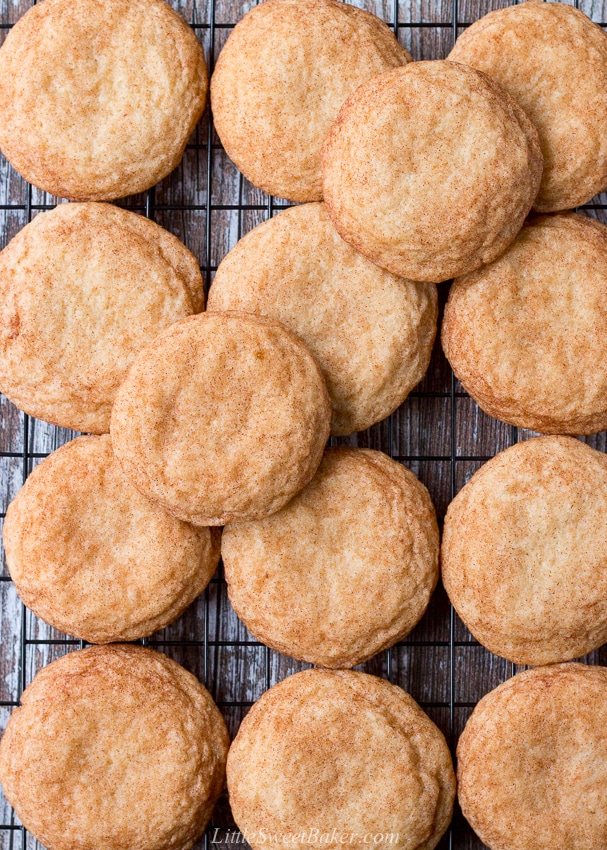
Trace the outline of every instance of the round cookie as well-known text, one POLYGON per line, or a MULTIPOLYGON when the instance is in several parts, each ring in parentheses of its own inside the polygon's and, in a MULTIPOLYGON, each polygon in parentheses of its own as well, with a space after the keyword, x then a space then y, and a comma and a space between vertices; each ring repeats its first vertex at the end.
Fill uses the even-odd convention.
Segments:
POLYGON ((437 313, 437 287, 397 278, 370 262, 340 238, 330 220, 323 204, 307 204, 288 209, 260 225, 239 241, 219 265, 208 299, 208 310, 237 310, 266 315, 279 320, 307 345, 323 372, 332 402, 332 434, 345 435, 368 428, 394 411, 423 377, 427 369, 435 336, 437 313))
POLYGON ((164 327, 203 308, 204 296, 198 261, 175 236, 143 217, 109 204, 61 204, 54 210, 40 214, 16 235, 0 255, 0 390, 21 409, 34 416, 74 430, 99 433, 109 432, 111 410, 115 394, 137 352, 151 342, 164 327))
POLYGON ((369 259, 397 275, 419 281, 438 282, 475 269, 497 257, 516 236, 536 196, 542 172, 542 158, 537 133, 522 109, 490 78, 464 65, 439 60, 418 62, 384 73, 360 86, 345 102, 323 145, 322 160, 324 198, 329 214, 341 236, 369 259))
POLYGON ((378 74, 411 61, 411 57, 384 22, 372 14, 337 0, 267 0, 251 9, 233 30, 219 56, 211 82, 211 97, 215 126, 226 151, 248 180, 268 193, 296 201, 322 200, 320 152, 323 141, 343 102, 362 83, 378 74))
POLYGON ((607 642, 607 456, 570 437, 540 437, 511 447, 483 465, 450 504, 445 520, 441 557, 443 584, 455 609, 475 637, 491 651, 518 664, 537 665, 569 660, 586 654, 607 642))
POLYGON ((42 669, 22 695, 22 707, 14 709, 0 744, 0 778, 5 794, 24 825, 45 847, 60 850, 189 850, 205 828, 223 785, 229 737, 222 717, 207 690, 191 674, 164 655, 142 647, 120 645, 109 647, 94 647, 67 654, 42 669))
POLYGON ((281 850, 303 848, 327 835, 326 844, 368 847, 375 835, 399 850, 433 850, 450 823, 456 784, 449 750, 441 732, 408 694, 384 680, 358 672, 311 669, 294 675, 267 691, 245 717, 229 752, 227 771, 230 802, 235 821, 254 850, 272 844, 281 850))
POLYGON ((221 525, 238 520, 262 518, 280 509, 309 482, 318 467, 329 434, 331 407, 324 380, 311 354, 300 341, 277 321, 244 313, 206 313, 183 320, 169 328, 138 356, 116 397, 111 426, 114 451, 134 486, 175 516, 198 525, 221 525))
POLYGON ((157 183, 178 165, 190 136, 204 108, 208 83, 204 53, 189 25, 163 0, 47 0, 29 9, 8 34, 0 51, 0 149, 17 171, 29 182, 51 194, 75 200, 108 200, 141 192, 157 183))
POLYGON ((492 416, 515 425, 545 433, 588 434, 607 429, 607 228, 599 222, 574 214, 532 218, 503 256, 487 267, 453 282, 442 325, 442 344, 453 371, 480 407, 492 416))
POLYGON ((484 844, 491 850, 603 850, 607 842, 607 815, 604 804, 607 793, 607 670, 601 667, 570 663, 535 669, 518 674, 485 696, 474 710, 458 743, 458 796, 463 813, 484 844))
POLYGON ((544 212, 569 209, 583 204, 607 187, 607 35, 583 13, 572 6, 557 2, 549 3, 529 1, 494 11, 474 23, 463 31, 448 58, 475 67, 494 78, 523 108, 538 130, 544 161, 544 170, 540 190, 534 204, 536 210, 544 212))
POLYGON ((215 571, 219 559, 220 535, 216 529, 196 528, 170 516, 128 484, 113 454, 109 434, 101 437, 80 437, 58 450, 37 466, 7 510, 3 533, 7 565, 21 599, 42 619, 64 632, 92 643, 134 640, 146 636, 172 622, 203 591, 215 571))
POLYGON ((434 508, 426 489, 411 472, 379 451, 343 447, 328 449, 313 480, 279 512, 263 520, 228 525, 222 536, 222 553, 230 602, 249 630, 264 643, 288 655, 328 668, 353 667, 405 637, 424 614, 438 578, 439 535, 434 508))

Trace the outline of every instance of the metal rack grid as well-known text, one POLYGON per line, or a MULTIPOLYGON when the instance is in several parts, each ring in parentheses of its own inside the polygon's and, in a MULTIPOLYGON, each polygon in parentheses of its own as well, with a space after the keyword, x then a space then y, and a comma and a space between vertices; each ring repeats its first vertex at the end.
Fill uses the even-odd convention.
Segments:
MULTIPOLYGON (((364 433, 332 442, 377 448, 409 466, 430 489, 441 519, 449 502, 477 468, 498 451, 532 434, 494 421, 481 412, 457 383, 437 344, 427 377, 393 416, 364 433)), ((286 202, 267 196, 247 183, 225 156, 207 113, 186 150, 183 164, 156 188, 120 203, 157 221, 182 239, 199 258, 207 288, 222 257, 243 234, 284 207, 286 202)), ((473 640, 448 603, 440 586, 424 619, 407 639, 361 666, 365 671, 385 677, 409 691, 441 727, 453 747, 477 699, 516 671, 515 666, 492 655, 473 640)), ((142 642, 171 655, 203 680, 225 714, 232 736, 251 703, 278 680, 309 665, 298 663, 262 646, 241 625, 229 605, 221 569, 203 594, 178 622, 142 642)), ((62 635, 38 620, 19 602, 4 564, 0 587, 0 707, 2 728, 36 671, 59 655, 82 646, 82 642, 62 635)), ((416 59, 444 58, 461 29, 493 8, 509 4, 503 0, 348 0, 383 17, 416 59)), ((74 433, 30 419, 0 396, 0 524, 9 501, 39 460, 73 437, 74 433)), ((243 0, 172 0, 172 4, 192 25, 205 48, 209 69, 234 24, 255 2, 243 0)), ((0 248, 41 210, 52 208, 58 201, 21 180, 0 157, 0 248)), ((22 827, 6 801, 0 799, 0 850, 32 850, 41 846, 22 827)), ((208 849, 213 842, 232 847, 234 824, 224 795, 216 810, 210 830, 197 847, 208 849)), ((439 847, 454 850, 476 850, 483 847, 457 811, 452 826, 439 847)), ((0 45, 11 26, 36 0, 0 0, 0 45)), ((607 0, 575 0, 581 8, 602 26, 607 26, 607 0)), ((588 214, 603 218, 607 207, 605 196, 586 206, 588 214)), ((587 439, 595 448, 606 450, 606 434, 587 439)), ((587 659, 592 663, 607 663, 607 651, 597 651, 587 659)), ((440 287, 443 304, 448 286, 440 287)))

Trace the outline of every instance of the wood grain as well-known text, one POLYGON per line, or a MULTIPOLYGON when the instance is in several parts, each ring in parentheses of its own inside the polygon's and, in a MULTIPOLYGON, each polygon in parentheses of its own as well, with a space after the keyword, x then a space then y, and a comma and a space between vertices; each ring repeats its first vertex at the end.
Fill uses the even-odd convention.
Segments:
MULTIPOLYGON (((437 343, 428 374, 406 403, 388 420, 363 433, 337 442, 381 449, 407 464, 428 487, 442 518, 452 496, 482 464, 481 459, 531 435, 490 419, 461 391, 437 343)), ((177 170, 151 192, 119 202, 123 205, 150 216, 179 237, 196 254, 209 284, 219 262, 242 235, 285 205, 278 199, 271 199, 244 180, 222 150, 209 122, 208 109, 177 170)), ((513 673, 513 667, 478 645, 456 616, 453 621, 445 592, 439 587, 424 619, 404 643, 362 665, 362 669, 389 678, 406 689, 422 704, 454 745, 477 699, 513 673)), ((183 664, 204 681, 220 704, 233 735, 250 704, 271 685, 306 666, 259 645, 238 620, 229 603, 220 571, 206 591, 178 621, 146 641, 183 664)), ((9 580, 0 581, 0 703, 17 703, 22 689, 46 663, 81 644, 52 629, 23 609, 9 580)), ((507 4, 505 0, 459 0, 455 14, 455 0, 356 0, 354 4, 378 14, 391 25, 416 60, 446 57, 452 45, 455 30, 493 9, 507 4)), ((7 505, 39 458, 71 439, 74 433, 29 419, 0 396, 0 524, 7 505)), ((255 4, 249 0, 172 0, 172 4, 195 26, 211 68, 234 23, 255 4)), ((29 218, 58 200, 27 185, 0 156, 0 247, 4 246, 29 218)), ((39 846, 33 837, 21 831, 9 807, 0 794, 0 850, 22 850, 39 846)), ((213 817, 219 833, 210 832, 210 839, 228 849, 237 846, 230 831, 234 827, 225 794, 213 817)), ((0 0, 0 45, 9 31, 1 26, 13 24, 30 6, 32 0, 0 0)), ((479 850, 482 846, 456 812, 452 837, 453 850, 479 850)), ((607 20, 607 0, 580 0, 580 7, 596 21, 607 20)), ((586 438, 595 448, 607 449, 607 434, 586 438)), ((605 648, 588 657, 592 663, 607 663, 605 648)), ((3 729, 11 710, 10 705, 0 705, 0 725, 3 729)), ((586 213, 606 220, 604 210, 589 208, 586 213)), ((447 286, 440 287, 443 303, 447 286)), ((3 579, 8 576, 2 559, 3 579)), ((449 847, 448 836, 440 847, 449 847)), ((607 202, 605 195, 594 203, 607 202)))

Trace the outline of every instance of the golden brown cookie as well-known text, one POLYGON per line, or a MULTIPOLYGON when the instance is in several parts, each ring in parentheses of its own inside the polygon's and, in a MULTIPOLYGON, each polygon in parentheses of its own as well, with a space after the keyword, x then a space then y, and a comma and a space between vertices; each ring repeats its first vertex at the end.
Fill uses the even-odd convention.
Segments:
POLYGON ((210 695, 194 676, 162 654, 142 647, 122 645, 107 647, 92 647, 66 655, 42 669, 22 695, 22 707, 14 709, 0 745, 0 778, 6 796, 28 831, 50 850, 188 850, 203 832, 222 788, 229 740, 224 721, 210 695))
POLYGON ((247 627, 262 642, 284 653, 320 666, 334 668, 353 667, 406 636, 424 614, 438 578, 439 537, 435 513, 428 491, 411 472, 379 451, 343 447, 328 449, 314 478, 307 487, 280 511, 263 520, 231 524, 223 531, 222 552, 230 602, 247 627))
POLYGON ((198 261, 177 238, 146 218, 111 205, 109 204, 62 204, 52 211, 40 214, 18 234, 0 254, 0 390, 28 414, 74 430, 98 433, 109 432, 111 408, 118 387, 138 351, 154 339, 164 327, 203 308, 204 296, 198 261))
POLYGON ((491 651, 519 664, 537 665, 569 660, 585 654, 607 642, 607 456, 570 437, 542 437, 515 445, 483 465, 450 504, 445 521, 441 558, 443 583, 456 610, 474 636, 491 651))
POLYGON ((538 130, 544 161, 544 170, 540 190, 534 204, 536 210, 544 212, 569 209, 585 203, 607 187, 607 35, 583 13, 571 5, 557 2, 546 3, 529 1, 494 11, 464 29, 448 58, 475 67, 494 78, 523 108, 538 130))
POLYGON ((387 845, 402 850, 433 850, 450 823, 456 783, 449 750, 441 732, 408 694, 382 679, 357 672, 312 669, 291 676, 265 693, 246 716, 230 749, 227 772, 231 807, 235 821, 253 849, 271 846, 294 850, 311 845, 363 847, 387 845))
POLYGON ((322 200, 320 150, 324 139, 343 102, 360 84, 382 72, 409 62, 411 58, 385 23, 372 14, 337 0, 266 0, 249 12, 236 26, 220 53, 211 82, 211 97, 215 126, 227 153, 249 180, 269 193, 297 201, 322 200))
POLYGON ((280 509, 311 480, 320 462, 329 433, 331 411, 328 393, 318 366, 304 345, 277 321, 245 313, 206 313, 175 323, 138 356, 119 392, 113 409, 111 430, 115 453, 133 484, 145 495, 163 505, 173 515, 197 525, 220 525, 238 520, 262 518, 280 509))
POLYGON ((466 390, 488 414, 509 423, 545 433, 588 434, 607 429, 607 228, 599 222, 574 214, 532 218, 503 256, 487 267, 453 282, 445 311, 442 330, 442 345, 450 364, 466 390))
POLYGON ((534 669, 515 676, 485 696, 477 706, 467 724, 458 744, 458 795, 463 813, 484 844, 492 850, 603 850, 607 844, 607 815, 604 804, 607 794, 607 672, 605 668, 572 663, 534 669))
POLYGON ((203 51, 189 25, 162 0, 46 0, 28 10, 10 31, 0 51, 0 149, 17 171, 32 184, 57 196, 77 200, 109 200, 143 191, 161 180, 176 167, 182 157, 187 142, 204 108, 208 83, 203 51))
POLYGON ((437 314, 437 287, 398 278, 370 262, 340 238, 330 220, 323 204, 306 204, 289 209, 259 226, 240 240, 219 265, 208 299, 208 310, 237 310, 270 316, 282 322, 308 346, 322 370, 332 401, 332 434, 345 435, 368 428, 394 411, 423 377, 427 369, 434 340, 437 314))
POLYGON ((42 619, 64 632, 95 644, 142 638, 170 623, 203 591, 215 571, 219 559, 220 535, 216 529, 196 528, 173 517, 143 496, 128 482, 113 455, 109 434, 101 437, 81 437, 59 449, 37 466, 7 510, 3 534, 7 565, 21 599, 42 619))
POLYGON ((538 191, 543 163, 536 130, 522 110, 491 78, 463 65, 439 60, 418 62, 381 74, 358 88, 344 104, 323 145, 322 159, 324 196, 328 211, 341 236, 375 263, 397 275, 419 281, 438 282, 473 270, 499 256, 518 233, 538 191))

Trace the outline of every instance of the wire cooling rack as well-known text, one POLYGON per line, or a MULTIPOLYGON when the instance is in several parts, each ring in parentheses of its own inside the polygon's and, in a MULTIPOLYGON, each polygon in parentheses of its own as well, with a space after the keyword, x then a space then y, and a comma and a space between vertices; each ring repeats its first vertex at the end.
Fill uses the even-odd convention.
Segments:
MULTIPOLYGON (((410 467, 430 489, 441 521, 449 501, 485 460, 531 433, 492 420, 477 408, 454 378, 437 343, 427 377, 393 416, 364 433, 332 442, 380 449, 410 467)), ((222 149, 207 111, 189 144, 183 162, 171 176, 146 194, 126 199, 121 204, 156 221, 180 237, 198 257, 208 288, 220 260, 243 234, 287 205, 251 186, 236 170, 222 149)), ((439 587, 423 620, 405 641, 373 658, 360 669, 384 677, 408 690, 442 729, 453 748, 477 700, 517 670, 513 665, 492 655, 471 638, 439 587)), ((239 622, 229 604, 220 567, 207 590, 176 623, 143 642, 173 657, 205 682, 225 715, 232 736, 251 703, 278 680, 307 666, 260 645, 239 622)), ((0 724, 3 729, 24 688, 40 668, 62 654, 80 648, 83 643, 53 630, 28 612, 18 599, 4 563, 0 583, 0 724)), ((445 58, 461 29, 491 10, 507 3, 494 0, 356 0, 355 4, 382 17, 416 59, 445 58)), ((10 501, 39 460, 74 436, 73 432, 47 425, 22 414, 0 395, 0 524, 10 501)), ((241 0, 171 0, 195 30, 204 47, 210 68, 234 25, 254 3, 241 0)), ((59 201, 25 183, 0 156, 0 248, 40 211, 52 208, 59 201)), ((0 797, 0 850, 32 850, 41 846, 24 829, 5 800, 0 797)), ((239 841, 225 795, 217 806, 210 830, 197 847, 232 847, 239 841)), ((483 847, 457 811, 451 829, 439 846, 452 850, 478 850, 483 847)), ((14 22, 32 5, 32 0, 0 0, 0 45, 14 22)), ((580 8, 605 27, 607 1, 579 0, 580 8)), ((587 214, 604 219, 607 198, 599 197, 586 207, 587 214)), ((588 656, 588 662, 607 664, 605 648, 588 656)), ((605 433, 586 440, 597 449, 606 450, 605 433)), ((443 304, 448 285, 439 287, 443 304)))

